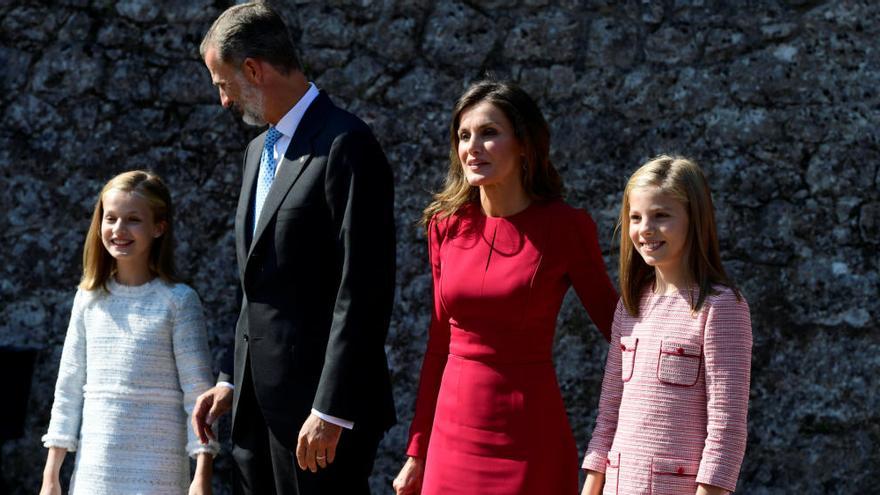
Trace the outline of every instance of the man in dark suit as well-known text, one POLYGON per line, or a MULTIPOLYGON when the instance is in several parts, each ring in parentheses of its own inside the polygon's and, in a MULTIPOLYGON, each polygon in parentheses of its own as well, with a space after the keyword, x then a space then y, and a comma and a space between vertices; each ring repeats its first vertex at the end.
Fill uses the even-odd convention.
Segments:
MULTIPOLYGON (((252 3, 231 7, 214 22, 199 48, 224 107, 235 109, 249 125, 269 125, 268 130, 251 141, 245 153, 242 186, 235 221, 236 247, 243 297, 235 338, 233 386, 221 383, 198 398, 192 424, 204 442, 211 433, 210 423, 231 406, 233 453, 236 463, 236 494, 366 494, 378 442, 396 419, 384 346, 393 300, 395 269, 395 239, 393 215, 393 182, 389 164, 367 124, 337 107, 304 76, 289 32, 280 16, 264 4, 252 3)), ((221 374, 219 382, 228 382, 230 377, 221 374)))

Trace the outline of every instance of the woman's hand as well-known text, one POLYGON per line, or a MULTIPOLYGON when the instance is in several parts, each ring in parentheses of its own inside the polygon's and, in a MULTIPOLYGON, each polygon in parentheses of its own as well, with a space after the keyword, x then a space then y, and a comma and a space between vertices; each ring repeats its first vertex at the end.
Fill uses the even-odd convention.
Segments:
POLYGON ((424 471, 424 459, 421 458, 409 457, 394 481, 392 485, 395 491, 395 495, 420 495, 422 482, 424 471))
POLYGON ((605 474, 597 471, 588 470, 585 484, 582 491, 582 495, 600 495, 604 485, 605 474))

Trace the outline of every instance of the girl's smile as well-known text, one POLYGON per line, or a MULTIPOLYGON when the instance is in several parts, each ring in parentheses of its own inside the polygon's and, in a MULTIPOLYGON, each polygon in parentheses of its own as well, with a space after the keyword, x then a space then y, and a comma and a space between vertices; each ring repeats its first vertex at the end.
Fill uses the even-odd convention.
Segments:
POLYGON ((648 242, 642 242, 641 245, 643 251, 649 252, 653 252, 657 250, 664 245, 665 245, 665 241, 652 241, 648 242))

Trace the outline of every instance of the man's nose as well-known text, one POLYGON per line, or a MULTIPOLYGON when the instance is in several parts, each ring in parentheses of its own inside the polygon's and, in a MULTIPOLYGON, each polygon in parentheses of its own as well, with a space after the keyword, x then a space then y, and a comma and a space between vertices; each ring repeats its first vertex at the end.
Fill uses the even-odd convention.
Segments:
POLYGON ((232 101, 228 96, 223 90, 220 90, 219 93, 221 104, 224 108, 229 108, 229 107, 232 103, 232 101))

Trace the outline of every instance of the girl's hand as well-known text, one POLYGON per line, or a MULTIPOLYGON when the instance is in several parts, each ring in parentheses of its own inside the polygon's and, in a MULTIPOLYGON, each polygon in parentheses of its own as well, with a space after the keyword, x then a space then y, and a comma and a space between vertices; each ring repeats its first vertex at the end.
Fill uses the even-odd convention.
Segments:
POLYGON ((697 488, 696 495, 727 495, 730 493, 728 491, 722 488, 710 485, 700 483, 697 488))
POLYGON ((188 495, 212 495, 212 489, 210 479, 203 479, 202 477, 196 476, 193 480, 189 488, 188 495))
POLYGON ((582 495, 600 495, 604 486, 605 474, 597 471, 588 470, 585 484, 583 488, 582 495))
POLYGON ((67 451, 66 449, 59 447, 50 447, 48 450, 46 464, 43 471, 43 477, 40 495, 61 495, 61 486, 59 473, 67 451))
POLYGON ((40 495, 61 495, 61 485, 59 480, 56 475, 53 480, 50 476, 48 478, 44 476, 39 494, 40 495))
POLYGON ((203 452, 197 455, 196 460, 196 469, 187 495, 212 495, 212 490, 211 480, 213 473, 213 455, 203 452))
POLYGON ((393 487, 395 491, 395 495, 420 495, 422 482, 424 471, 424 459, 421 458, 409 457, 398 475, 393 482, 393 487))

